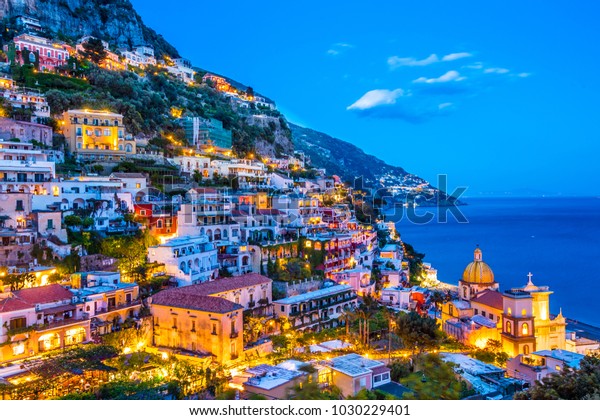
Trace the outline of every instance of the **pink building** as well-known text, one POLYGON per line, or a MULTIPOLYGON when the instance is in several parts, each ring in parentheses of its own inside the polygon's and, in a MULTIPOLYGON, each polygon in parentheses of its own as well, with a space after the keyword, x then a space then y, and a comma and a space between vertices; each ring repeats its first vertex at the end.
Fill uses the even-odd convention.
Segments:
POLYGON ((29 55, 28 61, 33 64, 38 64, 39 69, 53 71, 58 67, 66 65, 73 49, 67 44, 60 42, 56 42, 39 36, 27 34, 23 34, 12 39, 15 45, 16 53, 15 60, 22 65, 26 61, 23 55, 26 50, 29 55), (39 57, 39 62, 35 63, 37 59, 36 52, 39 57))
POLYGON ((366 268, 354 268, 356 269, 343 270, 332 274, 334 281, 339 284, 345 284, 350 285, 357 295, 363 296, 375 293, 375 281, 371 277, 371 270, 366 268))

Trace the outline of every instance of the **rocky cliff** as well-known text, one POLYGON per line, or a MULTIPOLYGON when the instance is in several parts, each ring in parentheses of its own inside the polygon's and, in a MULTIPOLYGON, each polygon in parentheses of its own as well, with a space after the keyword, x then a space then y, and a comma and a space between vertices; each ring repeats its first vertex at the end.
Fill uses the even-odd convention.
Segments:
POLYGON ((0 17, 3 21, 5 27, 15 27, 17 16, 26 16, 39 19, 41 24, 47 32, 58 38, 75 40, 84 35, 93 35, 108 41, 113 47, 130 48, 137 45, 152 45, 155 49, 157 56, 167 54, 173 57, 179 57, 177 50, 153 30, 145 25, 128 0, 0 0, 0 17))

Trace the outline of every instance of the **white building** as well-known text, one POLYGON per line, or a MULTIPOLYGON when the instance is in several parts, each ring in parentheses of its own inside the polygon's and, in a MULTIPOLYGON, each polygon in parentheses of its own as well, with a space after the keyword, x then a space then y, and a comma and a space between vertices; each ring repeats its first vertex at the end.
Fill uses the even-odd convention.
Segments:
POLYGON ((215 172, 224 177, 236 177, 239 183, 239 188, 266 187, 269 183, 270 178, 264 163, 255 161, 248 159, 234 159, 230 160, 212 160, 211 165, 215 172))
POLYGON ((154 55, 154 48, 147 46, 138 46, 133 49, 133 51, 120 51, 125 60, 126 64, 130 65, 134 67, 138 67, 143 68, 149 65, 156 65, 157 61, 154 55))
POLYGON ((45 95, 38 90, 25 88, 15 88, 11 89, 7 89, 2 92, 2 97, 16 110, 26 111, 31 110, 31 117, 30 122, 39 123, 45 119, 50 117, 50 109, 45 95))
POLYGON ((219 267, 217 257, 217 249, 213 243, 211 243, 206 235, 195 237, 180 237, 172 239, 162 244, 150 247, 148 250, 148 261, 165 264, 167 274, 174 277, 180 286, 202 283, 217 278, 219 267))
POLYGON ((284 175, 275 172, 270 174, 270 185, 275 189, 282 191, 291 191, 294 186, 294 181, 290 178, 284 175))
POLYGON ((178 58, 173 60, 174 64, 173 66, 167 66, 167 71, 183 82, 187 84, 193 83, 196 72, 192 69, 192 65, 190 60, 182 58, 178 58))
POLYGON ((223 191, 218 191, 211 188, 197 188, 190 191, 186 199, 188 201, 183 203, 178 213, 178 235, 183 236, 187 235, 191 236, 206 235, 209 241, 215 241, 217 245, 226 245, 239 242, 241 237, 240 230, 240 225, 232 219, 232 204, 231 196, 226 195, 223 191))
POLYGON ((382 289, 381 292, 380 303, 388 306, 395 307, 399 309, 409 309, 411 292, 411 289, 398 286, 394 287, 390 287, 382 289))
POLYGON ((35 150, 33 145, 29 143, 25 143, 5 141, 0 141, 0 192, 20 192, 40 194, 49 194, 47 183, 56 180, 55 166, 55 162, 49 161, 46 153, 41 150, 35 150))

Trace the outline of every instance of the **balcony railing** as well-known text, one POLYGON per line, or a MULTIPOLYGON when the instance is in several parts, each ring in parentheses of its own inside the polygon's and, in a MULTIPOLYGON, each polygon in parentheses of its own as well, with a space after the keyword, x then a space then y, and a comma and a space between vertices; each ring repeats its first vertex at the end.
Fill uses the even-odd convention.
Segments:
POLYGON ((233 331, 232 333, 231 331, 230 338, 237 338, 239 336, 239 332, 235 331, 233 331))

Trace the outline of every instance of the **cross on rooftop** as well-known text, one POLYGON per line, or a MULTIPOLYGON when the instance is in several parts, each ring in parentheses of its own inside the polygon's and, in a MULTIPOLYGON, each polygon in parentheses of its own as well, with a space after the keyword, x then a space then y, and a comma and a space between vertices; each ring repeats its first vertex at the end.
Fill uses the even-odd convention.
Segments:
POLYGON ((528 279, 529 283, 532 283, 532 277, 533 275, 530 271, 527 276, 528 276, 528 279))

